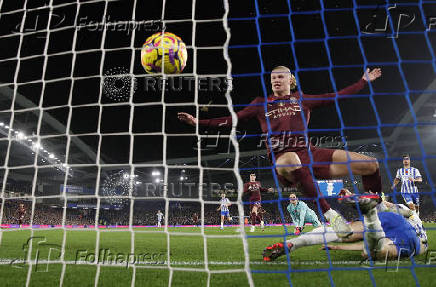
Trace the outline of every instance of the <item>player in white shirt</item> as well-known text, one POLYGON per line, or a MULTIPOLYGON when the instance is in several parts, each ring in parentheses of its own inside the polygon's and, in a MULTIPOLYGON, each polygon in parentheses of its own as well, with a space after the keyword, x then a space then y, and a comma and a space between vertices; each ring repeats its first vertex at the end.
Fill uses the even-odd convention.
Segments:
POLYGON ((156 215, 157 215, 157 227, 161 227, 161 223, 164 217, 163 213, 159 210, 158 211, 156 215))
POLYGON ((220 205, 217 210, 221 210, 220 215, 221 213, 221 225, 220 229, 222 229, 223 231, 225 217, 227 217, 228 222, 229 221, 233 220, 232 219, 229 213, 229 209, 228 208, 231 204, 229 200, 223 192, 221 195, 220 205))
POLYGON ((416 212, 419 217, 419 196, 417 187, 414 182, 422 182, 422 177, 418 169, 410 166, 410 159, 409 155, 403 155, 403 168, 398 169, 393 184, 391 188, 393 190, 397 184, 401 181, 402 185, 401 186, 401 193, 405 202, 412 211, 416 211, 416 212))

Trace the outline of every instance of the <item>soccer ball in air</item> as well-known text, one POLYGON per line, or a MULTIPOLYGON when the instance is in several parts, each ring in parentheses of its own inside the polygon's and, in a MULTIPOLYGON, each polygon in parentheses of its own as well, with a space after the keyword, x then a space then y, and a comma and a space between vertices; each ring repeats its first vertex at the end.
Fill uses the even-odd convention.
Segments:
POLYGON ((180 37, 172 33, 166 32, 160 32, 154 34, 146 39, 146 41, 143 45, 141 52, 141 63, 147 73, 158 73, 162 72, 162 67, 164 73, 171 74, 176 74, 182 72, 186 65, 187 59, 187 51, 186 46, 183 42, 180 37))

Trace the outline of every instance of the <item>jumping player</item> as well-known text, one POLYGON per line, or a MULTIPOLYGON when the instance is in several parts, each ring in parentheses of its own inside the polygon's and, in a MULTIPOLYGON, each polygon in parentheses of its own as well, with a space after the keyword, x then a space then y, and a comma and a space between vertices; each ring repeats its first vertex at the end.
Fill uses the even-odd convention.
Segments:
POLYGON ((227 221, 231 221, 232 219, 230 216, 229 212, 229 208, 228 208, 231 204, 228 198, 227 199, 225 193, 222 193, 221 196, 220 204, 217 210, 220 210, 221 218, 221 225, 220 229, 223 230, 224 228, 224 221, 227 216, 227 221))
POLYGON ((267 189, 262 187, 260 182, 256 180, 256 174, 252 173, 250 175, 250 181, 244 184, 244 195, 249 195, 250 207, 250 214, 251 224, 250 233, 255 231, 256 220, 259 219, 262 231, 264 231, 263 211, 261 204, 261 192, 268 192, 268 191, 272 192, 274 190, 271 188, 267 189))
MULTIPOLYGON (((312 170, 316 179, 329 179, 349 176, 348 163, 353 175, 361 175, 365 190, 380 193, 381 189, 381 180, 378 162, 375 158, 353 152, 349 152, 342 150, 327 149, 311 146, 307 139, 307 129, 312 109, 326 104, 333 103, 337 95, 349 95, 357 93, 365 86, 368 81, 373 81, 381 76, 381 69, 377 68, 371 71, 367 69, 359 81, 335 93, 316 95, 301 94, 297 89, 296 79, 287 67, 278 66, 271 72, 271 81, 273 94, 268 97, 257 97, 246 107, 237 113, 237 118, 242 121, 255 118, 259 121, 263 134, 267 134, 272 144, 267 143, 269 157, 282 183, 287 187, 297 182, 302 186, 305 197, 317 198, 319 196, 309 166, 312 162, 310 157, 310 153, 313 159, 312 170), (271 126, 271 132, 267 128, 271 126)), ((325 199, 320 197, 318 200, 324 217, 330 222, 340 237, 348 237, 352 231, 343 218, 334 210, 330 206, 325 199)), ((178 116, 179 120, 194 126, 198 124, 204 126, 219 127, 223 126, 232 127, 232 116, 203 120, 198 120, 190 114, 179 112, 178 116)))
POLYGON ((414 182, 422 182, 422 177, 418 169, 411 167, 410 162, 410 155, 403 155, 403 168, 398 169, 393 184, 391 188, 393 190, 397 184, 401 181, 402 182, 401 189, 401 193, 405 202, 412 211, 416 211, 416 213, 419 217, 419 196, 417 187, 414 182))
POLYGON ((295 229, 294 233, 297 235, 301 233, 304 229, 305 223, 311 223, 315 228, 321 225, 315 212, 307 206, 307 204, 302 201, 298 200, 295 194, 291 193, 289 197, 290 203, 287 208, 292 220, 295 225, 295 229))

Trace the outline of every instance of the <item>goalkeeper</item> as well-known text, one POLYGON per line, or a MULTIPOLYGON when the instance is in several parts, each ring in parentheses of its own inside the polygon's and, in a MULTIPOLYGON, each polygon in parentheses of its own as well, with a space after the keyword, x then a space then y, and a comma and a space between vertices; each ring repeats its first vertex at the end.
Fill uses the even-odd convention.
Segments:
POLYGON ((305 223, 312 223, 313 227, 317 227, 321 225, 316 214, 313 210, 309 208, 305 202, 298 200, 295 194, 291 193, 289 197, 290 203, 287 208, 292 220, 295 225, 295 229, 294 233, 297 235, 301 233, 304 228, 305 223))

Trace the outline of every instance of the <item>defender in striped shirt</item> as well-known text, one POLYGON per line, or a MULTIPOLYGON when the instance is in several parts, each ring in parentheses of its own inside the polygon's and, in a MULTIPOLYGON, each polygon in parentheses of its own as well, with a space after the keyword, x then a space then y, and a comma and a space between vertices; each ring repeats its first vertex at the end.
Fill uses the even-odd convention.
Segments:
POLYGON ((405 202, 412 211, 416 211, 416 212, 419 217, 419 196, 417 187, 414 182, 422 182, 422 177, 418 169, 410 166, 410 155, 403 155, 403 168, 398 169, 393 184, 391 188, 393 190, 397 184, 401 181, 402 185, 401 186, 401 193, 405 202))
POLYGON ((156 215, 157 217, 157 227, 162 227, 161 223, 164 218, 164 215, 163 214, 159 209, 156 215))
POLYGON ((227 199, 225 193, 222 193, 221 196, 220 205, 217 210, 221 210, 221 225, 220 229, 223 229, 225 217, 227 217, 227 220, 229 221, 233 220, 232 219, 229 213, 229 208, 228 208, 231 204, 228 198, 227 199))

